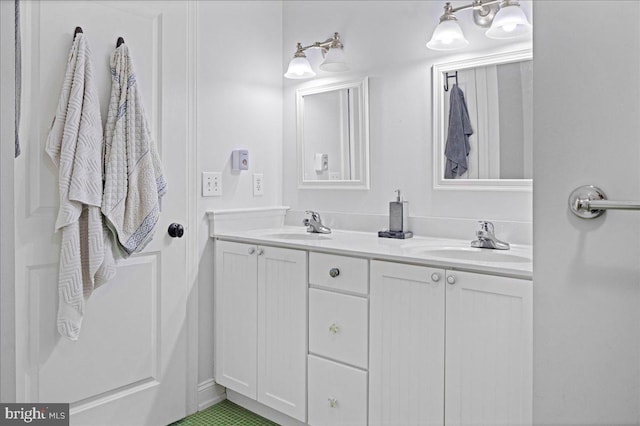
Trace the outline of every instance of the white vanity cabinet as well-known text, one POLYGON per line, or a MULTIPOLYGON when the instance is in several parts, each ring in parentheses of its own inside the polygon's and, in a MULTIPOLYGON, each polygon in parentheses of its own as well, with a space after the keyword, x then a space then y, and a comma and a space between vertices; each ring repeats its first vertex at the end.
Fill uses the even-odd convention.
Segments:
POLYGON ((532 425, 532 282, 527 280, 456 271, 447 271, 446 282, 446 324, 445 425, 532 425))
POLYGON ((370 379, 369 424, 383 426, 411 426, 442 425, 444 416, 445 297, 444 270, 427 267, 372 260, 370 280, 370 379))
POLYGON ((306 422, 307 300, 307 255, 305 251, 217 240, 215 247, 215 379, 217 383, 301 421, 306 422))
POLYGON ((532 396, 532 282, 527 280, 380 261, 371 261, 370 328, 370 382, 369 425, 530 425, 532 396))
POLYGON ((369 320, 368 279, 368 259, 309 252, 309 345, 308 368, 308 423, 312 426, 355 426, 367 424, 368 335, 369 320))

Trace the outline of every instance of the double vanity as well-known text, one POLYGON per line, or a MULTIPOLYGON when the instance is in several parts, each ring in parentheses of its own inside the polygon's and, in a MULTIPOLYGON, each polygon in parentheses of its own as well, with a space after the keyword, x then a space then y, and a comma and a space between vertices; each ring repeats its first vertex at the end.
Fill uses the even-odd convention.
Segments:
POLYGON ((467 240, 418 237, 408 240, 379 239, 375 233, 335 230, 329 234, 308 233, 303 226, 254 229, 250 230, 210 229, 215 242, 215 380, 232 394, 267 407, 287 416, 277 419, 282 423, 320 425, 440 425, 482 424, 531 425, 532 375, 532 255, 530 246, 513 245, 509 251, 472 248, 467 240))
MULTIPOLYGON (((359 194, 371 189, 369 155, 369 78, 350 75, 350 80, 324 80, 295 88, 297 189, 287 180, 294 172, 283 174, 288 195, 314 189, 320 197, 287 197, 302 205, 301 198, 334 212, 335 223, 371 231, 359 232, 327 229, 312 211, 304 226, 282 226, 286 223, 302 223, 300 205, 292 212, 265 212, 275 220, 263 220, 256 211, 210 213, 209 217, 215 245, 215 381, 226 388, 229 399, 282 424, 419 426, 432 425, 531 425, 532 416, 532 247, 506 244, 495 237, 492 223, 482 222, 475 239, 467 215, 499 211, 498 217, 514 217, 512 224, 530 222, 522 211, 530 205, 532 166, 532 49, 525 42, 490 53, 451 56, 432 66, 432 156, 424 170, 433 170, 433 192, 414 184, 412 193, 422 198, 408 229, 408 207, 399 196, 390 204, 389 225, 380 235, 393 237, 451 231, 466 239, 414 237, 408 240, 377 237, 387 219, 368 213, 358 217, 358 209, 380 198, 377 192, 368 198, 359 194), (470 145, 464 173, 447 177, 447 148, 451 109, 450 79, 464 91, 473 132, 464 131, 470 145), (358 190, 354 203, 335 204, 330 195, 337 190, 358 190)), ((378 180, 403 183, 401 169, 419 164, 401 161, 394 151, 394 168, 378 169, 378 180)), ((393 122, 378 138, 409 136, 408 127, 429 128, 421 122, 403 126, 393 122)), ((401 119, 408 122, 421 115, 412 111, 401 119)), ((382 158, 392 152, 379 146, 377 156, 382 158)))

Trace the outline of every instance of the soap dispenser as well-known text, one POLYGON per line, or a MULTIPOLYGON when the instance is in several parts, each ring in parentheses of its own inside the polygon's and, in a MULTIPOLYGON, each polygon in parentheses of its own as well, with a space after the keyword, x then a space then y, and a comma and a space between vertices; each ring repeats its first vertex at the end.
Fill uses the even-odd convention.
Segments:
POLYGON ((408 230, 408 202, 402 199, 401 191, 399 189, 395 191, 396 193, 396 200, 389 203, 389 231, 381 231, 378 233, 379 237, 403 239, 411 238, 413 236, 412 232, 408 230))

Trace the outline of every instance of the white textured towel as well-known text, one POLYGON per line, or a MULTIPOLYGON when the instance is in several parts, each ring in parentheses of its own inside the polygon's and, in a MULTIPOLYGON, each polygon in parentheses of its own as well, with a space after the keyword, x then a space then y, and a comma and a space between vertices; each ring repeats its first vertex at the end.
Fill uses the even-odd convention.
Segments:
POLYGON ((152 238, 159 216, 159 199, 166 191, 166 182, 162 172, 156 146, 151 136, 133 66, 127 45, 122 43, 111 56, 112 89, 106 127, 105 150, 105 181, 102 210, 115 237, 122 257, 127 257, 142 250, 152 238))
POLYGON ((54 121, 46 143, 46 151, 58 168, 60 205, 55 226, 62 234, 59 270, 59 301, 57 325, 60 334, 72 340, 77 340, 82 322, 85 299, 90 296, 94 288, 106 282, 115 275, 115 266, 108 231, 104 225, 100 209, 102 196, 102 163, 103 135, 100 108, 90 55, 90 50, 84 34, 79 33, 75 37, 69 56, 64 82, 54 121))

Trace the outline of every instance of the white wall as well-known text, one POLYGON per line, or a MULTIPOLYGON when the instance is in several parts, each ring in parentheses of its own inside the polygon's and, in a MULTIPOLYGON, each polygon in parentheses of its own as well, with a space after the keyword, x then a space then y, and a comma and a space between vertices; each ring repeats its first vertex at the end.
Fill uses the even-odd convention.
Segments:
POLYGON ((640 217, 637 212, 610 211, 598 219, 583 220, 568 212, 567 199, 571 191, 580 185, 591 184, 601 186, 612 200, 640 200, 639 144, 640 124, 640 2, 535 1, 537 26, 534 44, 534 221, 534 425, 589 425, 638 424, 640 416, 640 217))
POLYGON ((278 1, 198 1, 197 6, 197 150, 197 168, 188 172, 196 174, 199 191, 197 207, 197 230, 191 234, 199 239, 198 249, 199 263, 198 281, 199 331, 199 383, 213 378, 213 244, 209 237, 205 212, 214 209, 267 206, 281 203, 282 185, 282 3, 278 1), (223 196, 214 198, 200 196, 201 175, 203 171, 222 172, 223 196), (232 150, 238 148, 249 149, 250 170, 239 173, 230 171, 230 158, 232 150), (264 173, 264 195, 254 198, 252 188, 252 173, 264 173))
POLYGON ((15 306, 14 301, 15 293, 13 284, 15 279, 14 214, 14 148, 11 143, 6 143, 14 138, 15 101, 14 40, 14 2, 0 2, 0 92, 2 96, 0 100, 0 138, 3 142, 0 148, 0 198, 2 202, 0 206, 0 346, 0 401, 7 402, 14 402, 16 397, 15 314, 15 306))
MULTIPOLYGON (((434 62, 451 58, 450 54, 428 50, 425 46, 442 13, 444 3, 439 1, 284 1, 283 65, 288 62, 295 51, 296 41, 306 45, 323 40, 338 30, 344 44, 344 51, 354 70, 335 78, 343 79, 355 75, 369 75, 370 97, 371 191, 298 190, 296 183, 295 89, 330 81, 328 74, 320 72, 314 80, 307 82, 286 80, 284 90, 284 204, 295 210, 313 209, 322 212, 343 212, 387 215, 389 202, 395 189, 400 188, 410 201, 410 216, 505 220, 531 222, 531 193, 434 191, 432 181, 431 66, 434 62)), ((458 19, 474 49, 504 49, 504 43, 487 39, 480 28, 473 25, 471 11, 458 12, 458 19)), ((527 13, 531 18, 530 2, 521 2, 527 13)), ((318 56, 312 53, 308 58, 317 64, 318 56)), ((469 49, 456 57, 468 55, 469 49)))

